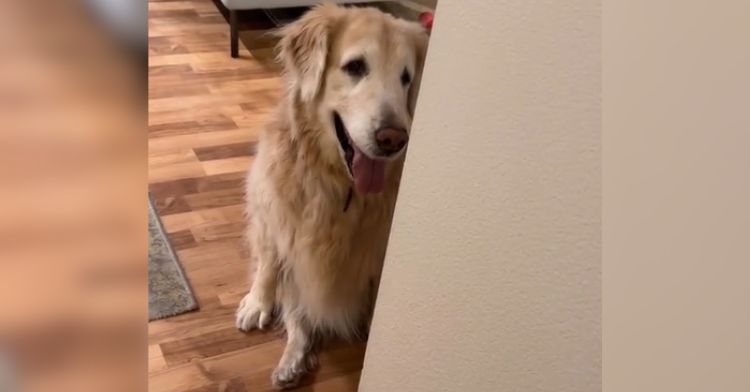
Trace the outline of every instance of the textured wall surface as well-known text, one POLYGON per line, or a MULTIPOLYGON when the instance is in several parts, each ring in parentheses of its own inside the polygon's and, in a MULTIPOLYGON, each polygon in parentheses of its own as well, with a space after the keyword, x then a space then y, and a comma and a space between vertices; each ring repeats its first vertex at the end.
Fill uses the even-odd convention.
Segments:
POLYGON ((584 392, 601 390, 601 259, 600 4, 598 0, 544 1, 514 0, 441 0, 439 5, 388 253, 360 390, 369 392, 396 391, 524 391, 584 392))
POLYGON ((630 0, 605 2, 603 13, 604 124, 603 141, 603 272, 604 390, 608 392, 720 392, 750 392, 750 71, 750 2, 746 0, 710 1, 630 0))

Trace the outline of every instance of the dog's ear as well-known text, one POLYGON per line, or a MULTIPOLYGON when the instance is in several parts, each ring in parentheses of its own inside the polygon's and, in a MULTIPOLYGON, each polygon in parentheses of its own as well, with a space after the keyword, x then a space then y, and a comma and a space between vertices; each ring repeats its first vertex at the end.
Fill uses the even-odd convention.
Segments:
POLYGON ((416 58, 416 62, 414 74, 408 93, 408 107, 410 115, 413 117, 417 98, 420 87, 429 38, 427 31, 423 26, 413 23, 409 31, 412 37, 412 41, 415 48, 416 58))
POLYGON ((298 20, 282 28, 280 32, 281 38, 279 45, 279 57, 287 73, 291 76, 294 89, 299 89, 302 101, 310 101, 315 98, 321 86, 329 49, 329 38, 335 22, 342 12, 342 8, 331 3, 325 3, 315 7, 309 11, 298 20))

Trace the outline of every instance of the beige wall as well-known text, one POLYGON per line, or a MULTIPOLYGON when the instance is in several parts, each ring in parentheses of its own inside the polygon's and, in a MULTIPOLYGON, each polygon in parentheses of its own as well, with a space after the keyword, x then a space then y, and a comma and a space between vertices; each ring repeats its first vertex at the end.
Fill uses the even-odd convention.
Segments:
POLYGON ((439 6, 410 147, 360 388, 364 391, 524 391, 586 392, 601 390, 600 203, 601 192, 600 81, 600 5, 598 0, 544 1, 441 0, 439 6))
POLYGON ((606 1, 603 13, 604 125, 603 145, 604 337, 604 388, 606 392, 750 392, 750 1, 672 0, 606 1))

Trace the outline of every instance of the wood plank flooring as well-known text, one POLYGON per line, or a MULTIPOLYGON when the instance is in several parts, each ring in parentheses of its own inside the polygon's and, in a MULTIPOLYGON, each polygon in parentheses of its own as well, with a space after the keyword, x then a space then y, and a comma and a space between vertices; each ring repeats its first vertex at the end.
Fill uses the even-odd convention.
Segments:
MULTIPOLYGON (((211 0, 149 0, 149 187, 165 226, 182 262, 200 304, 200 311, 149 323, 149 390, 153 392, 266 391, 271 390, 270 374, 280 357, 284 341, 279 332, 240 333, 234 326, 234 312, 239 301, 249 288, 250 275, 248 251, 243 245, 243 174, 252 163, 259 132, 279 99, 281 88, 278 66, 273 63, 273 41, 262 35, 271 24, 260 14, 244 15, 240 60, 229 57, 229 29, 224 17, 211 0)), ((320 369, 299 389, 310 391, 356 391, 364 353, 364 344, 333 344, 322 352, 320 369)))

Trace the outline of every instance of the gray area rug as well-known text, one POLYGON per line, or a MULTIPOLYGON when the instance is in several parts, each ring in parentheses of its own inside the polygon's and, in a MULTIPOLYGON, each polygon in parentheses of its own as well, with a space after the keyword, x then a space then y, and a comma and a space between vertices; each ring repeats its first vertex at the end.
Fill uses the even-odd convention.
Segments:
POLYGON ((149 234, 148 263, 149 274, 148 278, 149 296, 149 321, 176 315, 197 309, 198 306, 184 272, 173 249, 170 244, 165 231, 150 197, 149 198, 148 214, 149 234))

